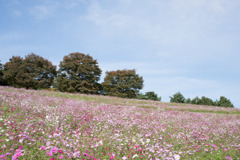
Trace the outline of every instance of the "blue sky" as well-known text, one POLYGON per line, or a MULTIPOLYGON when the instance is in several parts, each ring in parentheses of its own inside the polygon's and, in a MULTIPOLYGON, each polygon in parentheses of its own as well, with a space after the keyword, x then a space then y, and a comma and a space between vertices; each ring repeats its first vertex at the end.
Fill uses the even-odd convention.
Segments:
POLYGON ((187 98, 206 96, 212 99, 219 99, 220 96, 225 96, 231 100, 236 107, 240 108, 240 62, 240 0, 43 0, 39 1, 33 0, 0 0, 0 59, 2 63, 6 63, 12 56, 23 56, 33 52, 49 60, 57 66, 64 56, 72 52, 81 52, 90 55, 98 61, 100 67, 103 71, 102 80, 106 71, 121 69, 135 69, 139 75, 143 76, 144 82, 144 88, 141 92, 154 91, 161 97, 163 101, 169 101, 169 97, 179 91, 187 98))

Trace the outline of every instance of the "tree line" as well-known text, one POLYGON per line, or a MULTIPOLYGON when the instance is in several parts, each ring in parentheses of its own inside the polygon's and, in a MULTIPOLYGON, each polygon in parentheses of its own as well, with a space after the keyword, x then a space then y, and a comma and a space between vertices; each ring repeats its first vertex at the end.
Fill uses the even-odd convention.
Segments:
POLYGON ((134 69, 130 70, 127 69, 123 70, 111 71, 107 71, 103 83, 99 83, 100 78, 102 71, 99 67, 97 60, 93 59, 90 55, 77 52, 64 56, 62 61, 60 63, 58 71, 55 66, 48 60, 40 56, 33 53, 29 54, 23 58, 19 56, 12 56, 7 63, 3 65, 0 62, 0 85, 8 85, 20 88, 33 89, 45 89, 54 88, 62 92, 78 93, 91 94, 98 94, 121 97, 124 98, 135 98, 139 95, 139 91, 143 88, 143 77, 138 75, 134 69))
POLYGON ((171 98, 170 96, 170 102, 175 103, 185 103, 189 104, 204 105, 214 106, 225 107, 229 107, 234 108, 234 106, 230 100, 223 96, 220 96, 220 99, 218 100, 213 101, 213 100, 207 97, 203 96, 200 99, 198 96, 192 99, 189 98, 185 99, 185 97, 179 92, 175 93, 171 98))
MULTIPOLYGON (((143 87, 143 77, 138 75, 135 69, 130 70, 128 69, 112 71, 107 71, 103 82, 99 83, 102 72, 96 60, 88 54, 76 52, 68 55, 64 56, 62 61, 60 62, 59 69, 48 60, 40 56, 33 53, 27 55, 23 58, 19 56, 12 56, 3 66, 0 62, 0 85, 4 86, 8 85, 20 88, 33 89, 46 89, 53 88, 62 92, 90 94, 97 94, 127 98, 133 98, 149 100, 161 101, 161 98, 153 91, 146 92, 145 94, 139 92, 143 87)), ((190 99, 185 99, 179 92, 169 98, 171 102, 210 105, 228 107, 233 107, 232 103, 226 97, 220 97, 220 100, 214 102, 210 99, 206 97, 190 99)))

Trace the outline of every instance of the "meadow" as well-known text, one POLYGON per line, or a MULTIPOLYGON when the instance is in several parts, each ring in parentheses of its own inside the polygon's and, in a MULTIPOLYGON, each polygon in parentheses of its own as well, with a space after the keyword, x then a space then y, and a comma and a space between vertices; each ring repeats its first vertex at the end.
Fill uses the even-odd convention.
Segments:
POLYGON ((44 160, 72 159, 77 160, 93 160, 114 159, 118 160, 135 159, 157 160, 202 159, 210 159, 217 160, 226 159, 230 160, 240 159, 240 109, 236 108, 226 108, 207 106, 200 106, 184 104, 165 103, 156 101, 151 101, 131 99, 125 99, 113 97, 90 95, 62 93, 52 91, 19 89, 8 87, 0 87, 0 160, 6 160, 10 159, 15 160, 31 160, 35 159, 44 160))

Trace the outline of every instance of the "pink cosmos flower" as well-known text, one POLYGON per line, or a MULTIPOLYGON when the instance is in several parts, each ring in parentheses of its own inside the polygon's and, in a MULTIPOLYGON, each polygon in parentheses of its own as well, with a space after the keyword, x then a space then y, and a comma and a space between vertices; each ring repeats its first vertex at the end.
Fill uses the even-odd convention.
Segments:
POLYGON ((56 153, 58 152, 58 148, 57 147, 53 147, 51 150, 51 152, 56 153))
POLYGON ((49 156, 52 156, 52 152, 50 151, 51 152, 47 152, 48 157, 49 156))
POLYGON ((18 153, 22 151, 20 149, 16 149, 15 153, 18 153))
POLYGON ((12 160, 17 160, 18 157, 22 155, 22 153, 20 152, 14 152, 16 153, 12 156, 12 160))
POLYGON ((111 155, 110 159, 114 159, 114 157, 115 156, 111 155))
POLYGON ((41 146, 42 151, 43 150, 46 150, 46 147, 45 146, 41 146))
POLYGON ((59 159, 61 159, 65 156, 61 155, 60 154, 59 159))

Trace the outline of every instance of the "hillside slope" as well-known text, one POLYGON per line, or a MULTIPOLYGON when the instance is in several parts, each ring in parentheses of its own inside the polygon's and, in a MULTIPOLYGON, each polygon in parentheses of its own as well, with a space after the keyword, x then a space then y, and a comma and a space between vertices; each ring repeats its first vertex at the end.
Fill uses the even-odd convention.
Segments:
POLYGON ((140 100, 88 95, 62 93, 49 91, 40 91, 10 88, 11 87, 0 87, 0 147, 1 145, 0 159, 93 159, 190 159, 238 159, 240 156, 240 120, 239 109, 186 105, 140 100))

